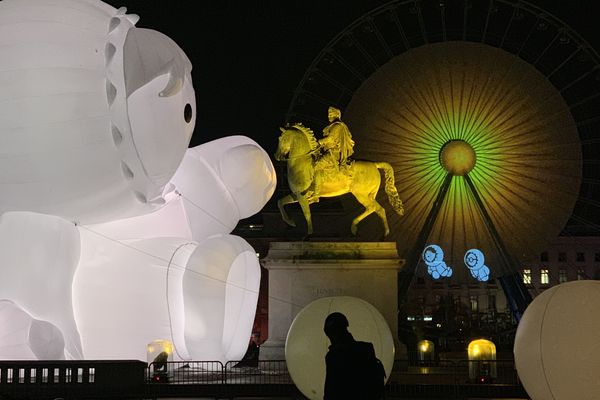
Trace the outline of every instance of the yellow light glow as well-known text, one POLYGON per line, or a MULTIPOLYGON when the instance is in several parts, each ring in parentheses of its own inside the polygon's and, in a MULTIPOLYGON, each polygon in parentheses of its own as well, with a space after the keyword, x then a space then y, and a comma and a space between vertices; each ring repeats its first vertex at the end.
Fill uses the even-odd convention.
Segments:
POLYGON ((147 352, 151 354, 163 352, 165 352, 170 355, 173 354, 174 348, 174 347, 173 343, 167 340, 159 339, 160 340, 155 340, 149 344, 147 346, 147 352))
POLYGON ((488 340, 484 339, 477 339, 469 343, 468 350, 468 356, 469 360, 496 360, 496 347, 494 343, 488 340))
POLYGON ((418 343, 418 347, 421 353, 429 353, 433 351, 433 347, 434 347, 432 342, 428 340, 422 340, 418 343))
POLYGON ((445 144, 440 151, 440 162, 446 171, 455 176, 463 176, 470 172, 475 167, 476 161, 476 155, 472 146, 463 140, 451 140, 445 144))

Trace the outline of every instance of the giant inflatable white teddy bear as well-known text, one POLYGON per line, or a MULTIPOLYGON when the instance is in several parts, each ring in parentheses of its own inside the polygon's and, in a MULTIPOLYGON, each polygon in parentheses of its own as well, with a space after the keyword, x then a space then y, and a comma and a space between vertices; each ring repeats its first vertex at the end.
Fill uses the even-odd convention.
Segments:
POLYGON ((188 58, 172 40, 157 31, 134 27, 138 18, 96 0, 3 0, 0 9, 0 359, 146 359, 147 344, 160 339, 173 343, 176 359, 225 360, 240 359, 247 347, 258 295, 260 270, 255 251, 242 239, 229 234, 239 220, 258 212, 272 195, 276 183, 274 170, 267 154, 254 141, 242 136, 229 137, 188 149, 195 121, 195 103, 188 58))

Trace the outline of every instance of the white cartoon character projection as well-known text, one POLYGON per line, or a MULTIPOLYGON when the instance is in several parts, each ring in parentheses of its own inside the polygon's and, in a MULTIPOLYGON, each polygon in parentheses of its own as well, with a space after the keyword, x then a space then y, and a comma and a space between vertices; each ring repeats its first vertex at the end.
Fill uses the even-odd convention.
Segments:
POLYGON ((484 264, 485 260, 484 254, 478 249, 470 249, 465 253, 464 260, 465 265, 470 269, 471 275, 479 281, 488 281, 490 273, 489 268, 484 264))
POLYGON ((422 253, 422 258, 427 266, 427 271, 434 279, 438 279, 442 277, 451 277, 453 272, 452 268, 444 262, 444 253, 441 247, 435 244, 431 244, 426 246, 422 253))
POLYGON ((192 66, 183 51, 169 38, 158 32, 134 27, 138 19, 97 0, 5 0, 0 2, 0 229, 0 359, 146 359, 146 345, 158 339, 173 342, 176 359, 239 360, 246 350, 258 296, 260 269, 255 251, 243 239, 229 234, 240 220, 258 212, 273 194, 276 180, 273 167, 265 151, 247 137, 233 136, 188 149, 195 122, 195 97, 190 74, 192 66))

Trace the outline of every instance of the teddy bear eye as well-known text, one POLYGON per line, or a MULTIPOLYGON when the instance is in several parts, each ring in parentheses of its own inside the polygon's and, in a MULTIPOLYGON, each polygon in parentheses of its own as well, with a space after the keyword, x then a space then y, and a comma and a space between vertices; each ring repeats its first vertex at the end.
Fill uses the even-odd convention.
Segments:
POLYGON ((188 103, 187 103, 184 108, 184 119, 188 124, 192 120, 193 112, 191 105, 188 103))

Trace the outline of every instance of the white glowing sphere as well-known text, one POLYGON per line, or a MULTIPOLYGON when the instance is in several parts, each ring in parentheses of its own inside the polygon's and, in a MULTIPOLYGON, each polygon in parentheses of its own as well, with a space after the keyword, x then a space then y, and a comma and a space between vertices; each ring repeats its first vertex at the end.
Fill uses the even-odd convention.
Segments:
POLYGON ((577 399, 584 400, 598 399, 600 392, 600 381, 597 376, 600 369, 600 319, 597 315, 597 308, 600 303, 600 282, 587 280, 571 282, 552 287, 536 297, 526 310, 520 322, 516 333, 514 349, 515 363, 520 380, 532 400, 542 400, 546 399, 565 400, 577 399))
POLYGON ((378 310, 368 302, 358 298, 346 296, 323 298, 313 301, 302 309, 297 315, 292 323, 286 339, 285 354, 288 369, 291 377, 298 389, 307 397, 311 399, 323 399, 325 376, 325 359, 330 343, 323 330, 325 319, 331 312, 341 312, 346 316, 349 322, 348 330, 357 341, 372 342, 376 355, 382 361, 388 378, 392 369, 395 351, 392 334, 385 320, 378 310))

